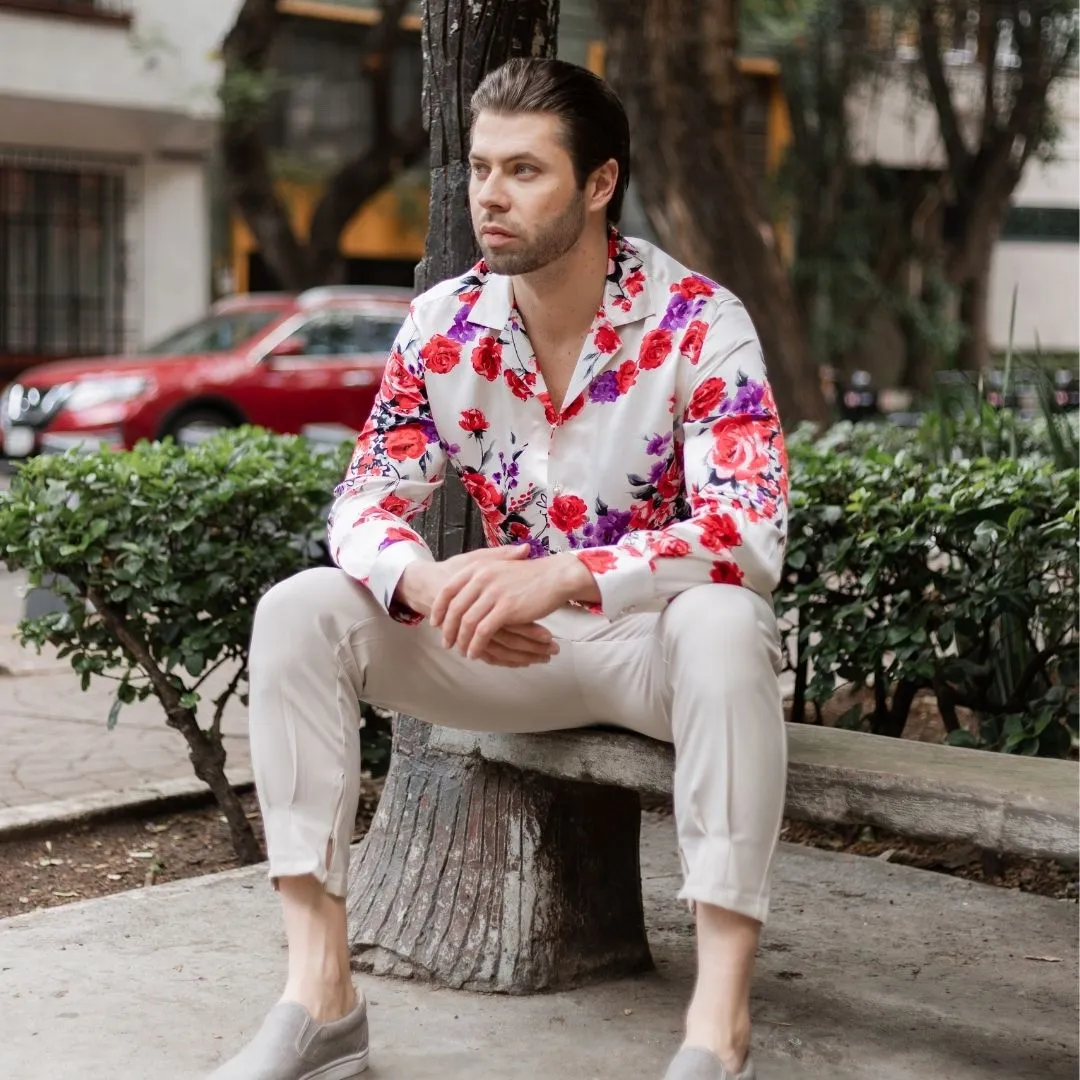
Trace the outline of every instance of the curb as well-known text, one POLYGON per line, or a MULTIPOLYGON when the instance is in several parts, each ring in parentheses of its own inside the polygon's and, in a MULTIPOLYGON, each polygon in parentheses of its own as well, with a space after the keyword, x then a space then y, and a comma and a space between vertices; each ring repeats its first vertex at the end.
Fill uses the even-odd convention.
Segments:
MULTIPOLYGON (((103 792, 0 810, 0 842, 27 838, 55 832, 72 825, 105 821, 147 810, 162 812, 202 805, 212 802, 211 792, 203 782, 195 778, 183 778, 144 784, 120 791, 103 792)), ((249 768, 234 771, 230 781, 233 789, 242 792, 250 789, 255 781, 249 768)))

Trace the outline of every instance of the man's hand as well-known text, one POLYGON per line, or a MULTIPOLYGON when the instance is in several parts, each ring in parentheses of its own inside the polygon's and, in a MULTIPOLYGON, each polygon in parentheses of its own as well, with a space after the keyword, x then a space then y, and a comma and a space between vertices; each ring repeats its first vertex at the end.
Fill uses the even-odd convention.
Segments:
POLYGON ((535 627, 538 621, 573 599, 590 597, 596 593, 595 580, 587 568, 572 555, 551 556, 536 560, 527 560, 528 549, 522 544, 491 551, 508 551, 508 555, 498 558, 492 557, 458 568, 444 584, 431 605, 430 618, 432 625, 443 629, 443 643, 446 648, 458 648, 463 655, 473 659, 486 658, 494 644, 503 643, 506 632, 520 633, 522 627, 535 627))
MULTIPOLYGON (((418 562, 410 564, 401 578, 395 595, 398 600, 421 615, 430 616, 437 598, 450 582, 463 576, 465 580, 486 563, 511 560, 520 561, 528 555, 528 548, 522 544, 495 548, 482 548, 455 556, 440 563, 418 562)), ((492 636, 486 648, 474 657, 496 666, 521 667, 548 662, 559 650, 549 631, 535 622, 518 625, 506 625, 492 636)))

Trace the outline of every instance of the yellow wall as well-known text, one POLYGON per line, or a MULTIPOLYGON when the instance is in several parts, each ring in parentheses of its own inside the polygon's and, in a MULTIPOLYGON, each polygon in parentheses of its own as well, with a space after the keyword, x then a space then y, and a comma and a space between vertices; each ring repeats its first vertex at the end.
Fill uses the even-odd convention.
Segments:
MULTIPOLYGON (((396 259, 419 261, 423 254, 426 229, 427 205, 426 198, 421 200, 420 221, 412 210, 407 215, 399 204, 399 195, 392 189, 386 189, 364 205, 347 226, 342 236, 341 250, 347 258, 396 259)), ((320 186, 283 181, 278 184, 278 192, 290 211, 293 227, 299 237, 307 237, 313 211, 321 192, 320 186)), ((232 219, 231 240, 235 292, 246 292, 248 287, 248 258, 257 248, 253 235, 242 220, 234 214, 232 219)))

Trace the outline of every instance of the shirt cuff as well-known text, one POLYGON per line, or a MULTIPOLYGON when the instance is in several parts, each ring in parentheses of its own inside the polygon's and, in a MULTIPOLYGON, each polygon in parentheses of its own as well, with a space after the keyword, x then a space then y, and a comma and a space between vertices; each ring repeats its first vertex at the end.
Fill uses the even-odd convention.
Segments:
POLYGON ((403 573, 408 566, 419 561, 434 562, 432 552, 424 545, 410 540, 401 540, 389 545, 376 557, 367 580, 368 587, 376 601, 390 616, 403 623, 414 624, 422 622, 423 616, 395 600, 394 595, 403 573))
POLYGON ((579 550, 575 553, 579 560, 592 572, 601 596, 601 609, 606 617, 613 620, 625 612, 641 605, 650 603, 654 598, 654 576, 648 557, 618 546, 579 550))

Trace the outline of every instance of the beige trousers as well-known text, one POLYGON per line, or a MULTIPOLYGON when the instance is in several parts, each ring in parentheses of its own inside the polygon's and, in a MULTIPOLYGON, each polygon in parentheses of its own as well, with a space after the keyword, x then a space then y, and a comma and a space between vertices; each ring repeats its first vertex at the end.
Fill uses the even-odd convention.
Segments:
POLYGON ((710 584, 687 590, 660 612, 630 614, 612 621, 579 608, 564 608, 543 621, 562 647, 549 664, 517 669, 495 667, 442 648, 441 634, 427 623, 405 626, 386 615, 365 589, 336 568, 308 570, 271 588, 257 607, 251 647, 251 752, 267 840, 271 878, 313 874, 334 895, 345 896, 351 832, 357 806, 361 760, 359 699, 434 723, 472 730, 535 732, 608 723, 675 744, 674 808, 685 880, 679 897, 731 909, 763 922, 767 916, 769 870, 778 835, 785 793, 786 743, 778 681, 780 649, 772 605, 744 587, 710 584))

